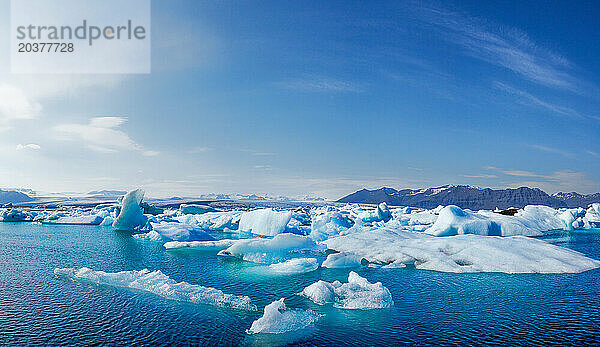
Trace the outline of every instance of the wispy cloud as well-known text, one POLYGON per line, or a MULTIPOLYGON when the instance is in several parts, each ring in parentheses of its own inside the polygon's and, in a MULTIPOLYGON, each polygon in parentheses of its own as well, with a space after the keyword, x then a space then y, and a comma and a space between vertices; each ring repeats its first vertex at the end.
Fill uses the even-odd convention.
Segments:
POLYGON ((363 91, 362 87, 358 84, 354 82, 322 77, 307 77, 299 79, 276 83, 286 89, 290 89, 305 92, 328 93, 359 93, 363 91))
POLYGON ((25 150, 37 150, 41 149, 41 146, 37 144, 31 143, 29 144, 24 144, 26 145, 20 144, 19 143, 16 147, 17 152, 18 151, 25 150))
POLYGON ((550 153, 558 154, 569 158, 574 157, 574 154, 570 152, 550 147, 539 145, 530 145, 530 147, 531 147, 538 150, 550 153))
POLYGON ((498 177, 497 175, 489 174, 470 175, 465 174, 461 174, 460 176, 462 177, 469 178, 489 179, 498 177))
POLYGON ((130 151, 139 151, 145 156, 154 156, 159 154, 159 152, 145 149, 142 145, 138 144, 123 131, 118 128, 128 119, 124 117, 97 117, 89 120, 89 124, 68 123, 55 126, 54 129, 62 139, 69 140, 78 140, 84 143, 87 148, 100 153, 114 153, 125 150, 130 151))
POLYGON ((552 176, 548 176, 539 174, 529 171, 524 170, 506 169, 502 169, 497 167, 491 166, 485 166, 484 169, 497 171, 506 175, 520 177, 525 177, 546 178, 546 179, 551 177, 552 176))
POLYGON ((513 87, 501 82, 497 81, 493 83, 494 87, 510 94, 516 96, 522 100, 523 102, 533 106, 540 107, 547 110, 560 115, 569 117, 573 118, 582 119, 586 118, 598 120, 600 118, 593 116, 585 116, 573 109, 566 107, 558 105, 542 100, 535 96, 531 94, 513 87))
POLYGON ((600 153, 595 152, 590 150, 586 151, 587 154, 588 152, 588 154, 598 158, 600 158, 600 153))
POLYGON ((255 156, 274 156, 277 154, 273 152, 261 151, 250 149, 240 149, 241 152, 249 153, 250 155, 255 156))
POLYGON ((253 167, 254 169, 258 169, 267 170, 267 171, 272 170, 272 166, 270 165, 254 165, 253 167))
POLYGON ((213 148, 207 147, 194 147, 187 152, 191 154, 196 154, 201 153, 208 152, 213 150, 213 148))
POLYGON ((40 104, 28 97, 22 89, 8 84, 0 84, 0 130, 9 128, 9 122, 16 119, 28 119, 35 118, 40 112, 42 108, 40 104))
POLYGON ((586 173, 567 170, 556 171, 551 174, 542 174, 530 171, 509 169, 503 169, 492 166, 486 166, 485 169, 494 170, 503 174, 524 179, 528 178, 533 179, 524 181, 521 180, 507 184, 510 187, 520 187, 524 186, 531 187, 537 187, 549 193, 561 191, 566 192, 576 191, 580 193, 593 193, 600 190, 600 182, 590 179, 586 173))
POLYGON ((572 75, 573 64, 561 55, 541 47, 530 39, 527 34, 517 29, 492 24, 485 21, 465 14, 454 12, 432 6, 417 6, 416 17, 431 26, 439 32, 441 36, 451 43, 459 46, 464 50, 465 54, 494 65, 509 69, 523 78, 541 85, 583 93, 580 81, 572 75))

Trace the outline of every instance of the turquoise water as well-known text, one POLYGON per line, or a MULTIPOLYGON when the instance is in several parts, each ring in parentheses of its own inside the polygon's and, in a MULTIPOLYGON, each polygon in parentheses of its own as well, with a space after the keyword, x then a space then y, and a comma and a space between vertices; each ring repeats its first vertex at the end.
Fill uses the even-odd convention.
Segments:
MULTIPOLYGON (((347 281, 348 270, 321 269, 307 274, 274 276, 265 273, 256 265, 236 260, 217 258, 215 254, 190 250, 166 251, 161 244, 133 239, 130 233, 116 232, 108 227, 86 226, 38 225, 22 223, 0 223, 0 344, 52 344, 104 344, 127 345, 133 344, 256 345, 294 344, 311 345, 458 344, 597 345, 600 341, 600 270, 561 275, 453 274, 410 269, 384 269, 366 268, 356 271, 371 282, 380 281, 391 291, 395 304, 393 308, 367 311, 342 310, 315 304, 293 294, 319 279, 347 281), (111 272, 126 270, 158 269, 176 280, 218 288, 227 293, 250 296, 260 312, 248 312, 167 300, 149 293, 122 288, 81 284, 53 276, 53 268, 84 267, 111 272), (301 331, 279 335, 248 335, 245 331, 261 315, 263 306, 285 296, 288 307, 310 309, 325 315, 313 326, 301 331)), ((577 250, 595 259, 600 259, 600 230, 578 233, 558 232, 544 238, 549 242, 577 250)))

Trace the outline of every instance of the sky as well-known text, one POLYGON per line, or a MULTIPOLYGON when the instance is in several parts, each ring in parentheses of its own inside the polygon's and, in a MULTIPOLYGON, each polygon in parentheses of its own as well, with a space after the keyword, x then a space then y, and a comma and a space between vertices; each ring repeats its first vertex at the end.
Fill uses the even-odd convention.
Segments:
MULTIPOLYGON (((549 193, 568 191, 587 193, 600 191, 600 36, 600 4, 596 1, 446 1, 442 2, 287 1, 152 1, 152 73, 131 75, 75 74, 25 75, 10 74, 8 49, 0 50, 0 188, 28 188, 45 192, 86 192, 91 190, 144 188, 150 197, 191 196, 207 193, 241 193, 338 198, 361 188, 419 188, 452 184, 498 188, 526 186, 540 188, 549 193)), ((9 0, 0 1, 0 45, 9 46, 9 0)))

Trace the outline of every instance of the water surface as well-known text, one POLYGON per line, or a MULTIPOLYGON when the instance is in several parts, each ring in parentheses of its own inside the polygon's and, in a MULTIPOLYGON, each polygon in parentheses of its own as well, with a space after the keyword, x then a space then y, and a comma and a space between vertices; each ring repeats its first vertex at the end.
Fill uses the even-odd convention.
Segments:
MULTIPOLYGON (((346 282, 348 270, 319 269, 308 274, 270 276, 254 264, 216 257, 216 254, 189 250, 166 251, 160 243, 136 240, 128 233, 114 231, 109 227, 87 226, 41 225, 26 223, 0 223, 0 343, 4 345, 141 344, 250 345, 297 344, 321 345, 458 344, 597 345, 600 340, 600 270, 565 275, 451 274, 420 270, 363 268, 356 271, 371 282, 380 281, 391 291, 395 305, 390 309, 366 311, 343 310, 315 304, 294 294, 319 279, 346 282), (54 268, 85 267, 109 272, 144 269, 160 270, 175 280, 218 288, 227 293, 250 296, 260 312, 250 312, 172 301, 144 292, 123 288, 82 284, 53 276, 54 268), (312 327, 301 331, 279 335, 248 335, 245 331, 261 315, 263 306, 285 296, 288 307, 310 309, 325 315, 312 327)), ((544 237, 548 242, 576 250, 600 260, 600 229, 576 233, 560 231, 544 237)))

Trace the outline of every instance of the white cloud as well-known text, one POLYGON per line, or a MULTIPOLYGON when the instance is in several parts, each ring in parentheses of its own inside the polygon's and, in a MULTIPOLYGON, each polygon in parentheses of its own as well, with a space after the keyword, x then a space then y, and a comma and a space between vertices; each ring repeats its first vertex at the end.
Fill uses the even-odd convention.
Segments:
POLYGON ((42 148, 39 145, 32 143, 28 144, 24 144, 26 145, 20 144, 19 143, 16 147, 17 152, 18 151, 23 150, 38 150, 42 148))
POLYGON ((207 152, 213 150, 212 148, 208 147, 195 147, 188 151, 188 153, 193 154, 202 153, 207 152))
POLYGON ((580 119, 587 118, 596 120, 600 120, 600 118, 593 116, 586 116, 573 109, 548 102, 544 101, 533 95, 524 91, 515 88, 501 82, 496 82, 493 84, 495 88, 502 90, 519 98, 528 104, 536 107, 545 109, 553 113, 572 118, 580 119))
POLYGON ((89 124, 84 124, 72 123, 55 126, 54 129, 63 139, 70 140, 78 140, 84 143, 87 148, 100 153, 115 153, 121 151, 140 151, 143 155, 148 156, 159 155, 158 151, 146 150, 132 139, 118 127, 128 120, 123 117, 97 117, 90 119, 89 124))
POLYGON ((560 55, 536 44, 523 32, 517 29, 493 24, 465 14, 453 12, 441 8, 422 6, 416 6, 417 18, 434 27, 444 39, 451 43, 459 46, 464 50, 465 54, 493 65, 499 66, 510 70, 527 80, 549 87, 568 90, 583 94, 589 93, 588 87, 596 88, 592 86, 584 87, 582 82, 572 75, 573 64, 560 55))
POLYGON ((462 174, 459 176, 467 178, 479 178, 484 179, 497 178, 497 176, 492 174, 484 174, 472 175, 462 174))
POLYGON ((533 180, 523 181, 519 181, 509 184, 510 187, 520 187, 524 186, 531 187, 536 187, 541 189, 548 193, 552 193, 561 191, 566 192, 576 191, 583 194, 594 193, 600 191, 600 183, 589 178, 586 173, 567 170, 556 171, 551 174, 542 174, 523 170, 503 169, 487 165, 486 169, 494 170, 509 176, 524 178, 533 178, 533 180))
POLYGON ((277 83, 287 89, 296 90, 306 92, 331 93, 357 93, 362 92, 362 88, 357 84, 353 82, 321 77, 309 77, 300 79, 277 83))
POLYGON ((148 157, 152 156, 156 156, 160 154, 160 152, 152 150, 145 150, 147 151, 143 151, 142 154, 144 156, 148 156, 148 157))
POLYGON ((267 152, 250 149, 240 149, 241 153, 242 152, 250 153, 250 155, 255 156, 274 156, 277 154, 273 152, 267 152))
POLYGON ((590 150, 586 151, 588 154, 598 158, 600 158, 600 153, 595 152, 593 151, 590 150))
POLYGON ((0 128, 7 128, 9 127, 8 123, 13 120, 18 119, 30 119, 38 116, 42 108, 40 104, 28 97, 23 90, 12 85, 4 83, 5 84, 0 84, 0 128))
POLYGON ((567 157, 574 157, 574 154, 570 152, 559 149, 554 148, 540 145, 531 145, 532 148, 542 151, 550 153, 558 154, 567 157))

